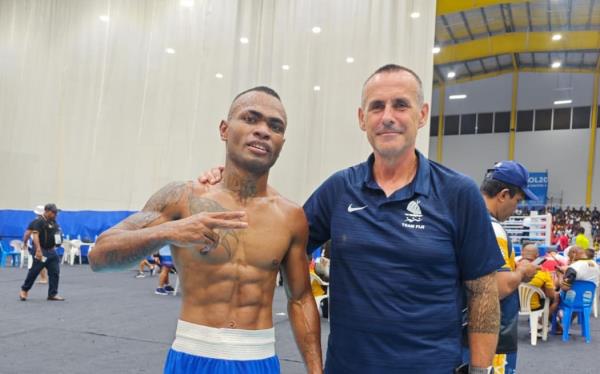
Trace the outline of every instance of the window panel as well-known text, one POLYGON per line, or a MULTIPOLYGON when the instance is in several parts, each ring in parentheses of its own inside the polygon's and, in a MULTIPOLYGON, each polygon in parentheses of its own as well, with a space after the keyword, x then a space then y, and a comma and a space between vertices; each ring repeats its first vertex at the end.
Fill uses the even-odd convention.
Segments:
POLYGON ((475 134, 476 126, 476 121, 477 117, 476 114, 462 114, 461 117, 460 125, 461 129, 460 133, 461 135, 466 134, 475 134))
POLYGON ((517 114, 517 122, 516 131, 520 132, 525 131, 532 131, 533 129, 533 110, 526 110, 522 111, 518 111, 517 114))
POLYGON ((449 115, 444 117, 444 135, 458 135, 459 133, 459 120, 460 116, 458 115, 449 115))
POLYGON ((495 117, 494 124, 494 132, 497 133, 504 133, 509 132, 510 126, 510 112, 498 112, 494 113, 495 117))
POLYGON ((437 137, 438 133, 438 128, 439 116, 432 116, 430 122, 430 137, 437 137))
POLYGON ((590 124, 590 117, 591 107, 573 107, 573 112, 572 129, 585 129, 589 128, 590 124))
POLYGON ((549 130, 551 129, 552 115, 552 110, 550 109, 543 109, 539 110, 535 110, 535 131, 544 131, 549 130))
POLYGON ((492 133, 493 125, 493 113, 479 113, 477 116, 477 133, 480 134, 492 133))
POLYGON ((571 112, 571 108, 558 108, 554 109, 553 116, 553 130, 559 130, 570 129, 571 112))

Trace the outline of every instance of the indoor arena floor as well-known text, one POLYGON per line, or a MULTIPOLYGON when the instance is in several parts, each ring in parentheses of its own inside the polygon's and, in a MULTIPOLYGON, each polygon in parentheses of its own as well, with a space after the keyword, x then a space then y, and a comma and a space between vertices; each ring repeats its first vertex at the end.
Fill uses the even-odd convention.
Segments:
MULTIPOLYGON (((158 277, 134 278, 135 271, 111 273, 93 273, 87 265, 62 265, 59 293, 68 300, 61 302, 46 302, 47 285, 35 284, 26 302, 19 301, 18 292, 26 274, 26 269, 0 267, 0 374, 109 373, 161 373, 165 355, 173 339, 179 308, 180 296, 161 296, 153 294, 158 277)), ((550 336, 547 342, 539 340, 536 347, 529 345, 528 324, 526 317, 520 318, 518 373, 525 374, 545 372, 586 374, 598 372, 597 356, 600 351, 600 319, 592 319, 592 342, 586 345, 577 326, 572 332, 570 341, 564 344, 558 336, 550 336)), ((281 362, 282 374, 306 373, 293 337, 287 315, 285 293, 282 287, 278 287, 275 294, 274 307, 274 321, 277 341, 276 350, 281 362)), ((327 320, 322 320, 322 346, 326 347, 329 325, 327 320)))

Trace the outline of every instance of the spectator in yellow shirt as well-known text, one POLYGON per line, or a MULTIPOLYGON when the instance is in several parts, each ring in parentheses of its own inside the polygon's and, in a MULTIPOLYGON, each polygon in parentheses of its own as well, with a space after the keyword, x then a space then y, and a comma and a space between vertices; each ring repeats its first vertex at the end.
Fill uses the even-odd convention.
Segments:
POLYGON ((585 249, 590 248, 590 244, 589 240, 585 235, 585 230, 582 226, 577 229, 577 234, 575 238, 575 245, 585 250, 585 249))
MULTIPOLYGON (((549 307, 551 313, 557 308, 558 302, 556 298, 555 286, 551 274, 547 271, 539 269, 528 284, 540 288, 546 296, 546 300, 541 300, 538 294, 534 294, 531 300, 531 310, 538 310, 544 307, 542 301, 551 303, 549 307)), ((532 261, 539 257, 539 252, 536 245, 530 243, 525 246, 522 251, 522 258, 527 260, 532 261)))

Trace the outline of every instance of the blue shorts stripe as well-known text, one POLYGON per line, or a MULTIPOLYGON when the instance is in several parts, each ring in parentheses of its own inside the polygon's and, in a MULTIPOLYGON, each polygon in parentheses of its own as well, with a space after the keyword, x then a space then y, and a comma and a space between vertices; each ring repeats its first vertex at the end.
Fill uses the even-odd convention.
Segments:
POLYGON ((273 356, 265 359, 253 360, 228 360, 209 358, 187 354, 170 349, 168 353, 164 368, 164 374, 229 374, 233 373, 246 374, 280 374, 280 365, 277 356, 273 356))

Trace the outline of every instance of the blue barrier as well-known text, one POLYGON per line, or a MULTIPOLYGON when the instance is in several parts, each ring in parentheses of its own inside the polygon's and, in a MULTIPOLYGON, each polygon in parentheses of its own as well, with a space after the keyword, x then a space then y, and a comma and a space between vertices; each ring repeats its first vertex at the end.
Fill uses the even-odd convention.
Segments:
MULTIPOLYGON (((99 234, 136 212, 133 211, 96 211, 84 210, 82 211, 62 211, 58 213, 57 221, 61 228, 63 235, 72 238, 81 237, 83 241, 89 242, 93 242, 99 234)), ((0 238, 4 247, 9 248, 9 242, 14 239, 21 239, 29 223, 35 218, 35 214, 29 210, 0 210, 0 238)))

